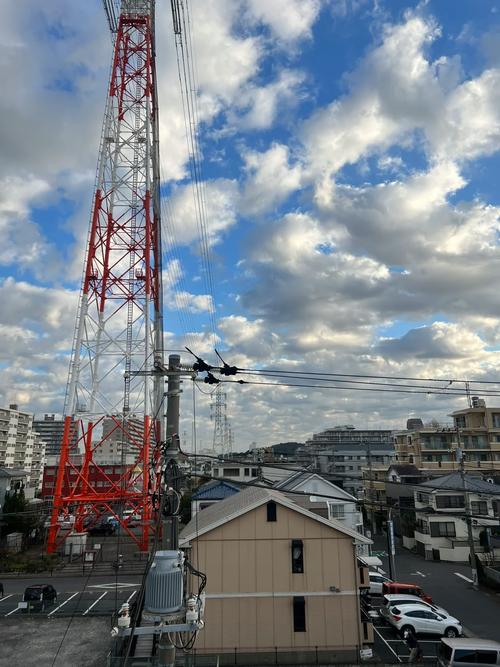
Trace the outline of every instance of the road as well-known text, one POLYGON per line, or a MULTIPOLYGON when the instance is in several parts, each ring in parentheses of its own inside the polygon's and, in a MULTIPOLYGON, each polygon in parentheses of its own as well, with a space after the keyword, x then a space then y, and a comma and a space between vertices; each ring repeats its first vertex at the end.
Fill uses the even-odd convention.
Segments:
MULTIPOLYGON (((427 561, 422 557, 397 546, 396 553, 396 577, 397 581, 418 583, 428 593, 432 596, 435 603, 444 608, 450 613, 461 621, 468 635, 492 639, 500 642, 500 594, 482 587, 477 592, 472 588, 470 567, 466 564, 460 563, 451 563, 440 561, 427 561)), ((375 549, 386 549, 385 539, 375 538, 375 549)), ((385 572, 389 572, 388 557, 382 557, 385 572)))
POLYGON ((10 579, 4 581, 4 597, 0 599, 0 620, 18 615, 28 613, 19 607, 25 587, 34 584, 49 583, 55 588, 58 594, 57 602, 43 610, 29 611, 31 615, 52 618, 56 616, 110 616, 125 602, 134 603, 140 586, 141 577, 124 575, 117 578, 100 576, 96 577, 77 577, 73 578, 55 577, 41 580, 40 576, 20 579, 10 579))

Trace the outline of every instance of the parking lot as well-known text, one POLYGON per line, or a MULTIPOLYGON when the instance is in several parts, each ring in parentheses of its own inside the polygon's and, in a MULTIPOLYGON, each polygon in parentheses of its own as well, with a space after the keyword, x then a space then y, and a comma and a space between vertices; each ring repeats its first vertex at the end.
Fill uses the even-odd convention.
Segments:
POLYGON ((61 592, 55 604, 48 604, 44 610, 38 609, 20 609, 19 604, 22 600, 22 593, 12 593, 0 598, 0 617, 14 617, 21 614, 29 614, 33 616, 42 616, 47 618, 70 616, 110 616, 114 611, 118 610, 123 603, 127 602, 133 604, 139 588, 137 584, 103 583, 88 587, 84 590, 61 592))
MULTIPOLYGON (((374 640, 374 651, 385 664, 395 663, 408 662, 410 650, 394 628, 388 624, 380 616, 377 618, 373 618, 374 640)), ((440 642, 440 638, 434 635, 419 635, 418 641, 423 651, 423 660, 428 662, 435 663, 438 649, 440 642)), ((372 603, 372 609, 376 612, 382 599, 374 597, 372 603)))

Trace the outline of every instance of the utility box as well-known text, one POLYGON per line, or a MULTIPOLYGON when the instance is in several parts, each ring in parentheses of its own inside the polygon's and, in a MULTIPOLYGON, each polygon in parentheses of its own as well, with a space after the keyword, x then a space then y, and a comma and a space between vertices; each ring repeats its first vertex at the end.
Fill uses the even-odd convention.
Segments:
POLYGON ((7 547, 8 551, 16 553, 22 551, 22 546, 23 534, 19 532, 9 533, 6 537, 7 547))
POLYGON ((86 545, 87 535, 86 531, 81 533, 72 533, 67 536, 65 543, 65 555, 71 558, 75 556, 80 556, 84 553, 86 545))
POLYGON ((159 616, 172 614, 180 611, 183 605, 183 569, 184 557, 182 551, 163 550, 157 552, 147 576, 145 590, 145 613, 159 616))

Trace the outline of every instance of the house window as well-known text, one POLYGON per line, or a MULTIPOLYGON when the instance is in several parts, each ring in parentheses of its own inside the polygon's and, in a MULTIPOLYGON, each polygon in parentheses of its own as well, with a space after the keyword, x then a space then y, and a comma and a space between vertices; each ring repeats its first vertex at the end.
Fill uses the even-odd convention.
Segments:
POLYGON ((500 428, 500 413, 493 413, 492 415, 493 427, 496 428, 500 428))
POLYGON ((464 495, 437 495, 436 498, 436 508, 462 508, 465 506, 464 495))
POLYGON ((330 505, 331 513, 331 518, 340 519, 344 519, 345 515, 345 508, 344 504, 338 503, 333 503, 330 505))
POLYGON ((471 501, 471 510, 472 514, 479 515, 484 515, 488 514, 488 512, 487 501, 471 501))
POLYGON ((304 573, 303 543, 302 540, 294 539, 291 546, 292 564, 292 573, 304 573))
POLYGON ((252 468, 251 474, 252 472, 252 477, 257 477, 258 475, 258 469, 256 468, 252 468))
POLYGON ((455 523, 453 522, 430 522, 430 533, 431 537, 456 537, 455 523))
POLYGON ((305 613, 305 598, 302 596, 293 596, 293 616, 294 632, 306 632, 305 613))
POLYGON ((250 474, 250 469, 248 468, 244 468, 244 476, 249 476, 250 474))
POLYGON ((426 503, 428 504, 430 500, 430 494, 425 493, 417 492, 416 497, 417 501, 421 503, 426 503))
POLYGON ((271 501, 267 503, 267 521, 270 522, 276 522, 277 520, 277 507, 275 502, 271 501))
POLYGON ((223 471, 223 476, 228 477, 239 477, 240 472, 239 468, 224 468, 223 471))
POLYGON ((454 420, 455 424, 455 427, 460 428, 465 428, 466 426, 466 422, 465 415, 457 415, 459 416, 455 416, 454 420))

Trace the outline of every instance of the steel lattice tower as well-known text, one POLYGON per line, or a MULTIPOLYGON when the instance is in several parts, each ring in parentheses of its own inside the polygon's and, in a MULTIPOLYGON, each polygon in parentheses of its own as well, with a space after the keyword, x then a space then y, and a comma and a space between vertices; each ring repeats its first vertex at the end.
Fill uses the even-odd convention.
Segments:
POLYGON ((151 495, 156 485, 154 464, 162 434, 163 380, 151 370, 163 365, 163 348, 158 120, 154 36, 154 0, 122 0, 119 19, 115 26, 114 52, 97 171, 96 183, 65 403, 65 427, 57 476, 48 545, 48 552, 54 552, 65 538, 57 518, 71 511, 76 517, 75 530, 82 530, 85 517, 97 518, 103 513, 115 513, 125 530, 142 550, 147 550, 151 519, 151 495), (110 481, 98 456, 111 436, 122 442, 122 463, 119 481, 110 481), (141 514, 142 530, 138 537, 122 517, 125 507, 141 514), (104 492, 95 481, 96 477, 109 480, 110 489, 104 492))
POLYGON ((232 432, 230 423, 227 417, 227 395, 222 390, 219 384, 216 389, 215 394, 215 400, 211 404, 211 417, 214 421, 213 444, 212 442, 213 451, 219 454, 226 455, 232 451, 232 432))

